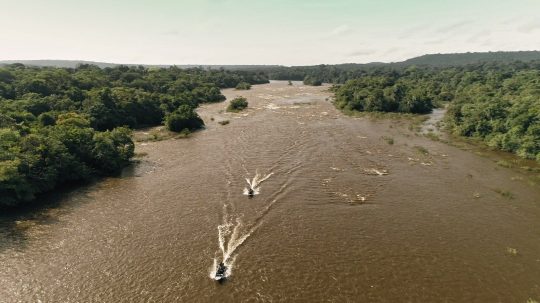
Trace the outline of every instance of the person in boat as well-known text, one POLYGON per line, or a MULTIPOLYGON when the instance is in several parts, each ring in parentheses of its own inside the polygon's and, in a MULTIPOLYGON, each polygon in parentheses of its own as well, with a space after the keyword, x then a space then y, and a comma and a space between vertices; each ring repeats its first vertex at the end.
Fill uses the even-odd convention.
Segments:
POLYGON ((254 190, 251 188, 249 188, 248 191, 248 195, 251 197, 255 196, 254 195, 254 190))
POLYGON ((220 280, 225 278, 225 274, 227 269, 224 263, 222 261, 218 266, 216 273, 216 279, 218 279, 220 280))

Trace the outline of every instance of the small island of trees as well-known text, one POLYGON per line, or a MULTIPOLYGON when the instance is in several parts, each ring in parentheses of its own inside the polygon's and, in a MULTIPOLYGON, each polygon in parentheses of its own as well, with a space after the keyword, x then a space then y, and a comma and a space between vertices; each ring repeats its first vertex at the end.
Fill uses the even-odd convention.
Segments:
POLYGON ((246 98, 244 97, 236 97, 235 99, 231 100, 227 108, 227 111, 230 112, 239 112, 243 110, 248 107, 248 103, 246 98))

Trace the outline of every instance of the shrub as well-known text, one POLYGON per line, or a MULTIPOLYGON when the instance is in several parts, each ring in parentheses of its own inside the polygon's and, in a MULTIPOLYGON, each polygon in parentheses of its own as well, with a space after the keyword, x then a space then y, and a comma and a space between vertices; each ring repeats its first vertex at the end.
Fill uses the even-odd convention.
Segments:
POLYGON ((47 112, 40 114, 38 117, 38 122, 43 126, 50 126, 55 124, 56 122, 56 121, 53 115, 48 112, 47 112))
POLYGON ((175 132, 180 132, 185 129, 190 130, 195 130, 200 128, 204 126, 204 122, 202 120, 195 111, 194 109, 187 105, 181 105, 177 110, 173 112, 166 116, 166 120, 165 122, 168 129, 175 132))
POLYGON ((316 78, 317 77, 310 76, 306 76, 303 81, 303 82, 305 85, 316 86, 320 86, 322 85, 322 81, 316 78))
POLYGON ((242 97, 237 97, 231 101, 227 108, 227 111, 232 112, 238 112, 248 107, 248 103, 246 98, 242 97))
POLYGON ((236 87, 237 90, 247 90, 251 89, 251 84, 250 84, 246 82, 240 82, 236 87))

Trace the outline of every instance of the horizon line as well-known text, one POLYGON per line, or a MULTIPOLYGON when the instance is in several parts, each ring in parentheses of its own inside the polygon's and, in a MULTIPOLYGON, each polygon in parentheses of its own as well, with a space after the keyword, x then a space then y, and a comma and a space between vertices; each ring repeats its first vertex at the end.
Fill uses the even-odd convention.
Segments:
POLYGON ((438 55, 448 55, 471 54, 498 53, 508 53, 531 52, 540 52, 540 50, 523 50, 509 51, 499 50, 497 51, 463 52, 441 53, 426 53, 422 55, 415 56, 399 61, 382 61, 360 62, 325 63, 321 63, 309 65, 299 65, 277 64, 193 64, 189 63, 183 64, 164 64, 160 63, 156 64, 138 63, 123 63, 103 61, 87 59, 14 59, 0 60, 0 63, 8 63, 6 62, 21 63, 18 61, 56 61, 73 62, 94 63, 115 65, 138 66, 154 66, 158 67, 187 66, 199 67, 200 66, 271 66, 294 67, 308 66, 331 65, 339 65, 354 64, 358 65, 379 64, 392 64, 405 62, 409 60, 425 56, 438 55))

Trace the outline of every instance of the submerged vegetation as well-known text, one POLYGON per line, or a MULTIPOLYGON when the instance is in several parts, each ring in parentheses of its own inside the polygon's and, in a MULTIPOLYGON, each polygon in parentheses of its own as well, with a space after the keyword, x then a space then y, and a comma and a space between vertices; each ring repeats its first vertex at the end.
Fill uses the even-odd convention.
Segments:
POLYGON ((227 108, 227 111, 230 112, 238 112, 243 110, 248 107, 248 103, 246 98, 244 97, 236 97, 235 99, 231 100, 227 108))
POLYGON ((28 67, 21 64, 12 64, 0 69, 0 206, 14 206, 33 200, 37 195, 51 190, 64 183, 85 181, 97 176, 105 176, 115 174, 128 164, 134 155, 134 144, 131 137, 131 128, 164 124, 172 131, 186 133, 202 127, 204 123, 194 109, 201 103, 222 101, 226 98, 220 93, 220 88, 236 87, 240 83, 267 83, 269 79, 262 73, 236 71, 170 68, 164 69, 151 69, 140 66, 136 67, 121 66, 103 69, 92 65, 81 65, 76 68, 44 68, 28 67))

